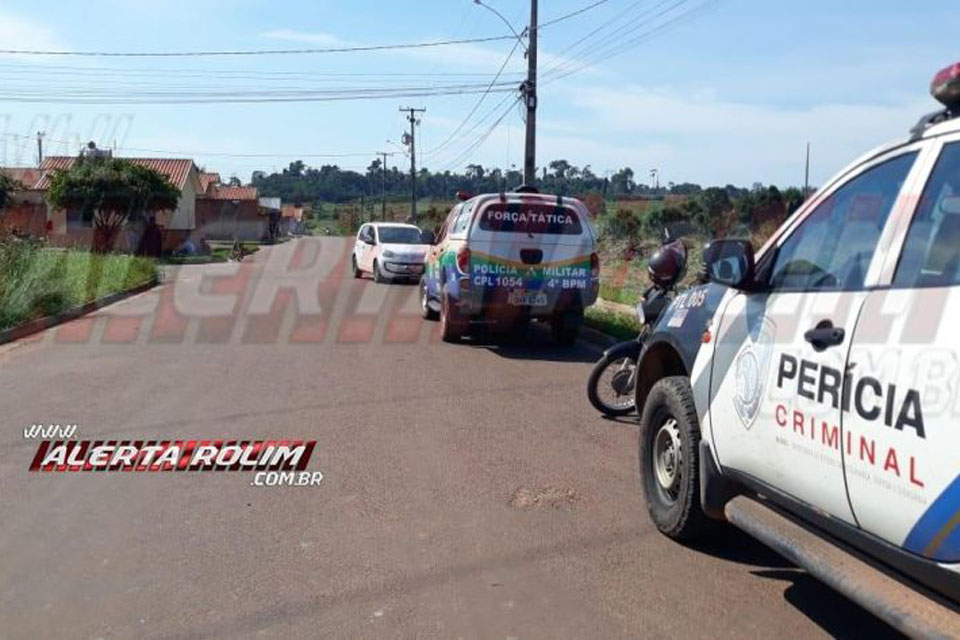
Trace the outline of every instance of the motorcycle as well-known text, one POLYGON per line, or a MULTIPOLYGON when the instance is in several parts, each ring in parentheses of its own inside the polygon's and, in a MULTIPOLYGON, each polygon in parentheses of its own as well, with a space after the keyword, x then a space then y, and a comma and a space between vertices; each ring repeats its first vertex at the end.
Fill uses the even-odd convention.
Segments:
POLYGON ((642 329, 636 339, 616 344, 607 350, 591 372, 587 385, 588 399, 597 410, 610 417, 621 417, 629 414, 635 409, 635 392, 639 358, 647 338, 674 297, 676 285, 686 273, 687 251, 681 240, 676 240, 661 247, 651 258, 648 264, 648 273, 653 283, 644 293, 636 308, 637 319, 642 329))

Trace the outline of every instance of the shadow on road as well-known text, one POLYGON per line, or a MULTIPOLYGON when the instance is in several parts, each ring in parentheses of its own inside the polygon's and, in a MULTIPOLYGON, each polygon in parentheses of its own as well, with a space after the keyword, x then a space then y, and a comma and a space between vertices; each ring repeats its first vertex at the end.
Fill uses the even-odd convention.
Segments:
POLYGON ((600 353, 593 348, 580 342, 567 346, 559 345, 554 341, 548 328, 534 323, 527 330, 517 334, 505 333, 494 329, 474 328, 467 344, 474 347, 487 349, 491 352, 508 359, 541 361, 595 363, 600 357, 600 353))
POLYGON ((712 535, 708 541, 689 545, 693 549, 726 560, 756 567, 750 574, 767 579, 788 582, 783 598, 834 638, 900 638, 904 636, 841 594, 835 591, 742 531, 730 525, 722 525, 716 534, 712 535))
POLYGON ((784 595, 785 600, 834 638, 902 638, 906 637, 853 602, 848 600, 802 570, 787 569, 755 570, 752 575, 767 579, 788 582, 784 595))

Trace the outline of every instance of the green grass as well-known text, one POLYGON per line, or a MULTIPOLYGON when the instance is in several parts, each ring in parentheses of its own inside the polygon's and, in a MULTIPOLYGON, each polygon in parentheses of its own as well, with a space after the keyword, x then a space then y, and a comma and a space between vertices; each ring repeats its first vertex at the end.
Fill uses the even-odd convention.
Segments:
POLYGON ((623 314, 595 307, 590 307, 585 311, 584 324, 620 340, 626 341, 636 338, 640 330, 640 326, 635 317, 627 314, 623 314))
POLYGON ((20 241, 0 242, 0 329, 4 329, 45 316, 52 315, 103 297, 135 288, 156 280, 158 273, 157 263, 152 259, 116 254, 100 255, 82 251, 45 249, 20 241))

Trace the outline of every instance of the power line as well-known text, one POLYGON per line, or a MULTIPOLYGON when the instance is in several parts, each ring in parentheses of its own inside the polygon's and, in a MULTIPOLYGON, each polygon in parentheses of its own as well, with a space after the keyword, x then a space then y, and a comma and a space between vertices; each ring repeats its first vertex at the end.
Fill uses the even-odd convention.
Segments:
POLYGON ((518 40, 516 42, 485 91, 480 96, 478 100, 467 115, 447 138, 437 146, 430 149, 426 153, 429 157, 447 146, 462 129, 478 110, 503 73, 506 67, 515 54, 522 41, 518 40))
POLYGON ((500 124, 510 113, 515 103, 522 101, 522 97, 518 96, 514 101, 510 103, 488 130, 482 134, 479 138, 451 161, 443 165, 437 172, 442 172, 454 168, 484 143, 500 124))
MULTIPOLYGON (((356 152, 321 154, 313 153, 245 153, 204 151, 178 151, 136 147, 120 146, 118 150, 160 154, 191 158, 200 157, 251 158, 280 158, 291 157, 301 159, 345 158, 366 157, 385 155, 381 152, 356 152)), ((5 132, 0 134, 0 138, 5 137, 10 137, 33 141, 35 136, 31 136, 5 132)), ((79 144, 79 138, 71 141, 45 138, 47 142, 63 145, 75 145, 79 144)), ((396 151, 385 154, 389 156, 399 155, 396 151)))
POLYGON ((541 29, 564 21, 591 10, 608 2, 610 0, 598 0, 591 4, 580 9, 540 24, 539 28, 541 29))
MULTIPOLYGON (((210 92, 206 91, 126 91, 79 90, 55 92, 47 88, 10 93, 7 87, 0 89, 0 101, 28 103, 113 104, 192 104, 326 102, 384 99, 413 98, 478 94, 488 90, 485 86, 469 85, 449 85, 436 87, 335 90, 298 90, 290 91, 268 90, 210 92)), ((513 83, 502 83, 488 91, 494 93, 511 92, 515 90, 513 83)))
MULTIPOLYGON (((694 18, 717 7, 721 0, 708 0, 702 4, 692 7, 686 11, 640 34, 625 41, 621 38, 619 42, 613 42, 608 46, 593 53, 598 54, 574 67, 561 72, 551 78, 549 82, 555 82, 581 71, 596 64, 620 55, 646 41, 686 20, 694 18)), ((654 18, 660 17, 678 6, 686 4, 686 0, 680 0, 668 9, 657 14, 654 18)), ((632 33, 636 31, 635 27, 626 33, 632 33)))
POLYGON ((185 51, 163 52, 125 52, 9 49, 0 49, 0 54, 42 56, 87 57, 134 57, 138 58, 205 57, 320 54, 365 52, 391 50, 428 48, 462 44, 474 44, 515 39, 513 35, 509 35, 427 42, 398 44, 316 48, 255 50, 185 51))

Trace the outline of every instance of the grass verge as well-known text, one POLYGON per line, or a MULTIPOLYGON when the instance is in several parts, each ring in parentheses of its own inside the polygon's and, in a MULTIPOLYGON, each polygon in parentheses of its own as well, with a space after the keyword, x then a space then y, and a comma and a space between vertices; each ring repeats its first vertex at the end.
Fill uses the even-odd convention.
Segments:
POLYGON ((151 259, 117 254, 103 255, 82 251, 45 249, 23 241, 0 242, 0 330, 5 329, 46 316, 53 315, 109 295, 130 290, 154 281, 158 274, 157 262, 151 259))
POLYGON ((635 317, 630 315, 596 307, 591 307, 585 310, 584 323, 588 326, 620 340, 625 341, 636 338, 640 331, 640 326, 635 317))

